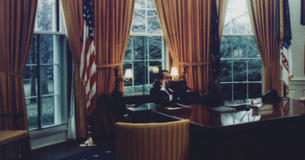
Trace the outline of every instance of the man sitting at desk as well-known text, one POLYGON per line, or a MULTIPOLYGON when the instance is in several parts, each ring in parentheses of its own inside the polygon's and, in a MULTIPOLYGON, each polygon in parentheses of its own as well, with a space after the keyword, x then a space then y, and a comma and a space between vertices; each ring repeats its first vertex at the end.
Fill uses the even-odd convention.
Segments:
POLYGON ((186 85, 184 86, 186 87, 180 86, 182 87, 174 87, 174 85, 173 84, 177 82, 171 80, 171 77, 169 71, 165 70, 161 70, 163 71, 159 72, 157 80, 155 80, 153 84, 153 88, 150 90, 150 94, 154 99, 155 102, 162 105, 163 106, 170 106, 176 103, 183 103, 183 99, 186 99, 188 92, 186 85))

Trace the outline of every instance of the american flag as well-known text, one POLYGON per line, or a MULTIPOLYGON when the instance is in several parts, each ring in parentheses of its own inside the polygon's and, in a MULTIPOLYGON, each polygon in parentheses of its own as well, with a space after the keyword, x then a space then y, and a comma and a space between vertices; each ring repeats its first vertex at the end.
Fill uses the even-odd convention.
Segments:
POLYGON ((86 99, 86 106, 87 110, 86 111, 88 115, 91 115, 96 105, 96 83, 97 79, 96 70, 96 62, 95 64, 96 58, 95 50, 94 37, 94 11, 93 0, 83 0, 83 17, 84 21, 83 36, 83 44, 81 56, 80 67, 80 77, 83 82, 85 89, 86 99))
POLYGON ((284 96, 286 96, 289 92, 289 82, 293 77, 293 75, 289 63, 291 59, 291 54, 290 47, 292 36, 291 27, 290 16, 289 5, 289 1, 287 0, 277 0, 276 3, 276 37, 278 41, 279 41, 281 46, 280 50, 281 58, 281 63, 282 69, 281 78, 283 82, 284 96))

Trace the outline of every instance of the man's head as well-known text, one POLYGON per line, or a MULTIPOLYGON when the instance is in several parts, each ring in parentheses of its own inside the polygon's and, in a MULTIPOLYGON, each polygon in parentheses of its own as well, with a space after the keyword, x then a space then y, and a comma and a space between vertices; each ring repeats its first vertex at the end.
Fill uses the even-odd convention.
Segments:
POLYGON ((165 70, 161 70, 158 75, 158 79, 161 84, 162 84, 162 81, 165 81, 166 85, 169 85, 169 80, 170 82, 171 78, 169 71, 165 70))

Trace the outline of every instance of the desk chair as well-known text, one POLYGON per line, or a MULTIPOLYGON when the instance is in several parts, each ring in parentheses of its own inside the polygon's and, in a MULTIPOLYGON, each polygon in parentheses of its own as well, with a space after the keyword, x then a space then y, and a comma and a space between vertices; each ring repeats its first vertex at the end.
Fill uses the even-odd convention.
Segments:
POLYGON ((115 124, 116 128, 116 146, 117 160, 189 160, 189 120, 182 120, 178 121, 157 123, 126 123, 118 122, 115 124))

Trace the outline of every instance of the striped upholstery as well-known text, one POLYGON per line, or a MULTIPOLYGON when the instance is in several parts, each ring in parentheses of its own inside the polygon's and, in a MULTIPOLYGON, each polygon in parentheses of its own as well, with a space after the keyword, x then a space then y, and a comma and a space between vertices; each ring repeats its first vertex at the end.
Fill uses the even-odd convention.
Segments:
POLYGON ((168 122, 162 123, 122 123, 120 122, 116 123, 116 144, 117 160, 189 160, 189 120, 181 120, 179 121, 168 122))

